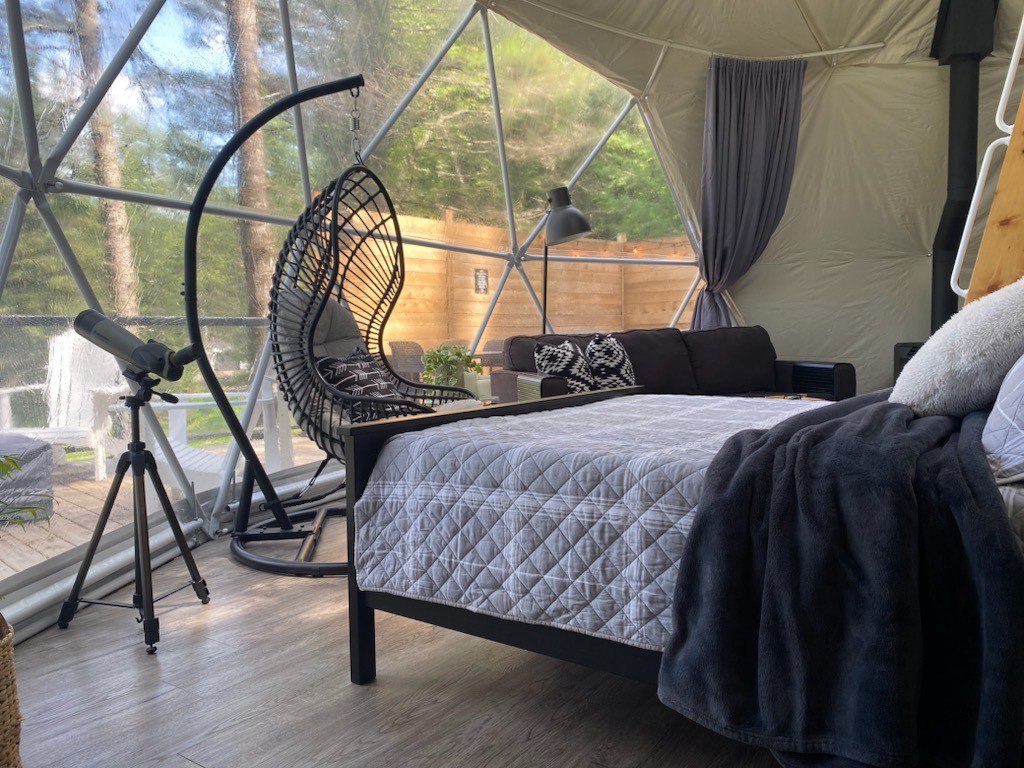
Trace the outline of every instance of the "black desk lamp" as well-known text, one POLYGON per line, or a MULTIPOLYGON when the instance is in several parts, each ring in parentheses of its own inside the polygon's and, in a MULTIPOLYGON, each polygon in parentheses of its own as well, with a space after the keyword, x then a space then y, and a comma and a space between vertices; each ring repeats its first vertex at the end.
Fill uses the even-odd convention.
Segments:
POLYGON ((548 212, 545 230, 544 258, 543 263, 542 334, 547 333, 547 295, 548 273, 548 246, 568 242, 590 234, 591 227, 585 216, 577 208, 572 205, 568 188, 564 186, 549 190, 547 194, 548 212))

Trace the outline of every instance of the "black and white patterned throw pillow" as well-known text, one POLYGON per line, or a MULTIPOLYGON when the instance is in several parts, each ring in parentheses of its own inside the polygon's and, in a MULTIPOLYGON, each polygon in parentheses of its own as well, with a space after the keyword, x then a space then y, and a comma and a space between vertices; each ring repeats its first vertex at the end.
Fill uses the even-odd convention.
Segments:
POLYGON ((596 389, 606 389, 619 387, 632 386, 636 384, 636 377, 629 357, 622 343, 611 335, 597 334, 594 339, 589 342, 586 349, 586 358, 592 371, 596 389))
POLYGON ((587 392, 594 388, 594 378, 584 353, 577 344, 569 340, 565 340, 559 344, 538 344, 534 352, 537 371, 544 374, 563 377, 567 380, 569 393, 587 392))
MULTIPOLYGON (((333 357, 319 357, 316 362, 319 371, 326 381, 341 392, 355 396, 391 399, 403 399, 396 387, 388 378, 383 368, 363 349, 357 348, 341 359, 333 357)), ((391 415, 400 415, 406 412, 399 405, 387 405, 382 408, 378 405, 353 402, 344 405, 344 412, 351 422, 356 423, 372 420, 391 415)))

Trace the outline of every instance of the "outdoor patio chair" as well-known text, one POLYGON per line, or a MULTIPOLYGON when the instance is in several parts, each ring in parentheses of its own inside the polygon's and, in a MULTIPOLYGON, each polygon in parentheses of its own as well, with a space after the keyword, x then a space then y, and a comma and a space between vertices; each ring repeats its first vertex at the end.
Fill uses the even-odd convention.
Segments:
POLYGON ((489 374, 491 370, 501 367, 503 359, 503 350, 504 338, 494 338, 485 341, 481 349, 478 349, 475 357, 481 365, 485 372, 489 374))
POLYGON ((425 350, 418 342, 406 340, 388 341, 391 354, 391 363, 396 371, 405 378, 418 383, 425 368, 422 358, 425 350))
POLYGON ((48 339, 48 358, 45 382, 0 389, 0 432, 21 435, 45 441, 55 447, 57 456, 63 457, 63 446, 93 450, 93 479, 97 481, 107 478, 106 455, 113 446, 110 430, 112 421, 110 410, 128 390, 121 373, 121 367, 114 358, 78 334, 70 327, 48 339), (47 422, 45 427, 15 426, 11 398, 29 392, 41 392, 46 407, 47 422))

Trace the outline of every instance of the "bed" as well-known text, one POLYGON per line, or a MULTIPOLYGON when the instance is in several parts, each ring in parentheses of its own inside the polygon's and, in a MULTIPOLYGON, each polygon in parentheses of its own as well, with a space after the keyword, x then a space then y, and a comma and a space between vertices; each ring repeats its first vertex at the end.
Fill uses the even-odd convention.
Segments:
MULTIPOLYGON (((349 481, 349 539, 352 680, 364 684, 375 677, 372 610, 378 609, 442 625, 641 679, 655 680, 659 655, 671 632, 669 609, 683 545, 692 524, 705 471, 726 439, 743 429, 766 429, 787 418, 831 403, 808 399, 651 395, 632 388, 459 412, 435 414, 345 427, 349 481)), ((1024 488, 1020 484, 999 487, 1018 536, 1024 533, 1024 488)))
POLYGON ((345 427, 349 506, 350 613, 352 681, 363 684, 376 677, 372 610, 385 610, 644 680, 656 680, 660 653, 670 630, 668 609, 679 557, 706 467, 726 437, 744 428, 765 428, 793 414, 829 404, 825 401, 639 394, 639 387, 345 427))
POLYGON ((360 591, 387 593, 530 624, 550 626, 651 650, 661 650, 672 630, 669 609, 683 543, 692 522, 704 472, 725 439, 744 428, 766 428, 791 415, 826 403, 800 400, 642 394, 547 412, 464 420, 427 430, 397 435, 386 445, 373 478, 354 509, 356 570, 360 591))
MULTIPOLYGON (((1007 535, 981 589, 1013 572, 978 608, 985 632, 959 621, 937 629, 934 618, 973 611, 949 585, 967 574, 994 539, 965 548, 946 531, 947 491, 928 490, 917 496, 919 535, 882 511, 860 518, 863 494, 885 499, 878 510, 901 509, 908 503, 898 484, 873 483, 904 459, 889 456, 887 422, 898 423, 892 437, 920 442, 933 475, 923 477, 930 490, 965 467, 953 520, 985 514, 1002 531, 1008 512, 1020 538, 1022 495, 1018 484, 995 489, 984 455, 959 449, 960 419, 920 419, 881 392, 838 403, 805 400, 643 394, 636 388, 344 427, 350 514, 348 520, 351 677, 360 685, 376 677, 373 610, 386 611, 645 681, 657 681, 663 702, 724 735, 775 749, 777 758, 814 751, 855 756, 876 765, 872 744, 861 745, 863 701, 893 701, 882 728, 870 727, 867 741, 909 756, 922 736, 912 725, 920 688, 953 678, 956 689, 937 688, 925 700, 972 702, 981 685, 995 706, 983 718, 1005 741, 1020 743, 1016 664, 1024 627, 1014 606, 1024 605, 1020 542, 1007 535), (736 699, 727 706, 748 723, 763 714, 763 662, 755 662, 772 644, 757 629, 774 602, 815 636, 809 657, 802 641, 783 638, 770 657, 795 653, 787 669, 814 670, 788 710, 814 714, 796 725, 803 732, 846 727, 857 741, 779 739, 730 727, 731 714, 717 720, 721 697, 702 676, 706 649, 725 641, 747 678, 735 680, 736 699), (790 514, 798 528, 784 529, 768 509, 802 509, 800 478, 777 500, 786 479, 769 471, 763 493, 734 488, 721 456, 771 443, 781 433, 789 434, 773 448, 826 451, 816 470, 830 476, 825 490, 840 499, 812 499, 833 528, 822 540, 803 538, 821 521, 790 514), (746 540, 749 536, 785 553, 778 562, 810 566, 825 582, 805 582, 801 573, 783 575, 770 596, 755 597, 769 582, 738 577, 702 549, 709 539, 746 540), (834 686, 816 662, 836 648, 860 660, 877 642, 859 646, 831 637, 829 626, 856 637, 863 619, 883 651, 866 663, 874 692, 850 706, 845 692, 862 679, 843 662, 834 686), (919 536, 943 552, 939 570, 922 565, 922 615, 875 605, 879 583, 889 583, 916 604, 918 560, 902 556, 919 536), (861 614, 815 614, 799 594, 808 583, 818 593, 835 575, 858 591, 861 614), (877 431, 884 435, 866 477, 857 462, 846 463, 850 442, 877 431), (922 630, 948 657, 908 675, 897 674, 914 656, 922 630), (872 572, 840 565, 850 534, 852 547, 875 551, 886 582, 872 572), (680 650, 679 627, 694 604, 698 621, 685 634, 700 640, 680 650), (886 656, 886 635, 907 638, 897 656, 886 656), (977 645, 985 665, 964 664, 963 649, 977 645), (834 428, 854 430, 836 443, 814 442, 834 428), (954 673, 967 667, 979 672, 975 681, 954 673), (861 520, 870 520, 871 531, 857 532, 861 520), (820 704, 806 711, 805 693, 820 704)), ((934 733, 951 734, 948 754, 971 749, 972 733, 940 726, 934 733)), ((965 444, 981 436, 983 413, 964 418, 965 444)), ((929 721, 965 720, 962 711, 947 708, 929 721)), ((716 661, 718 680, 730 680, 734 664, 716 661)), ((788 690, 785 678, 773 681, 770 690, 788 690)), ((767 730, 789 733, 787 721, 767 730)))

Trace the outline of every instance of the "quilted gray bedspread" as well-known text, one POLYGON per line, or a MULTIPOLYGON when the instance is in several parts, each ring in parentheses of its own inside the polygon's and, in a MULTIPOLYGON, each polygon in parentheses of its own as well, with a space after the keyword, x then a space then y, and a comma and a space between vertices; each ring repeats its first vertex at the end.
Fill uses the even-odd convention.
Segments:
POLYGON ((824 402, 716 397, 641 395, 528 415, 471 419, 392 438, 382 452, 365 493, 356 506, 356 558, 359 588, 410 596, 531 623, 548 624, 660 651, 671 632, 670 606, 681 554, 707 467, 725 439, 744 428, 765 428, 824 402))

